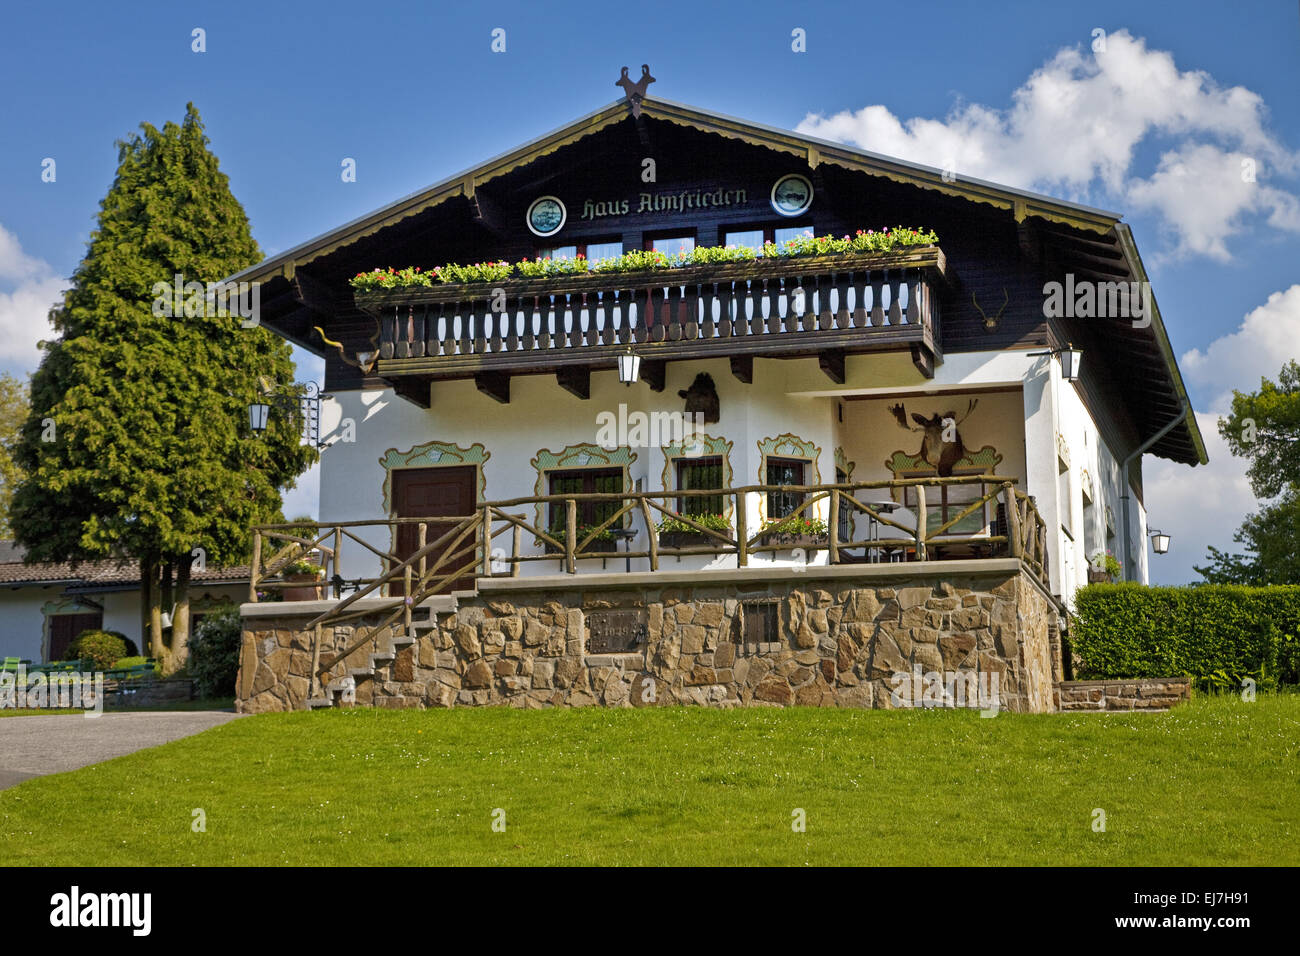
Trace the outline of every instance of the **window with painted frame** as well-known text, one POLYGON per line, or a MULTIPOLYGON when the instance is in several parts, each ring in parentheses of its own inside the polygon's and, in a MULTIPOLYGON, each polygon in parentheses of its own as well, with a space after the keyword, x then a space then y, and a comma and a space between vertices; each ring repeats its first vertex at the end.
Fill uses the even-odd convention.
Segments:
MULTIPOLYGON (((772 486, 800 486, 806 484, 807 469, 810 463, 807 459, 768 457, 765 462, 765 484, 772 486)), ((772 490, 767 493, 767 519, 775 520, 789 516, 804 502, 806 496, 805 492, 772 490)))
MULTIPOLYGON (((698 458, 682 457, 673 458, 678 490, 723 490, 723 464, 721 456, 707 456, 698 458)), ((679 514, 690 517, 724 514, 724 495, 720 493, 716 495, 693 495, 676 498, 676 509, 679 514)))

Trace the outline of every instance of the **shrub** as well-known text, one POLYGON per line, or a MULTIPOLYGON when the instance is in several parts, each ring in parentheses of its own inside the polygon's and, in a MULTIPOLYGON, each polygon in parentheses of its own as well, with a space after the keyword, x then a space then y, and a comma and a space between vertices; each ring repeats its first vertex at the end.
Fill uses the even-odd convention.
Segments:
POLYGON ((124 657, 135 655, 138 651, 132 641, 120 632, 94 629, 84 631, 70 644, 66 652, 66 660, 86 660, 92 670, 105 670, 111 667, 115 661, 124 657))
MULTIPOLYGON (((126 669, 143 665, 148 664, 148 658, 141 656, 128 656, 115 661, 111 666, 112 670, 126 669)), ((161 664, 155 661, 153 668, 153 675, 156 679, 161 677, 161 664)))
POLYGON ((1300 682, 1300 586, 1253 587, 1221 585, 1186 587, 1148 587, 1133 583, 1090 585, 1077 592, 1070 640, 1081 661, 1077 676, 1087 679, 1191 676, 1202 689, 1240 688, 1242 678, 1253 678, 1261 688, 1300 682))
POLYGON ((241 622, 238 607, 231 606, 206 615, 195 630, 188 643, 189 656, 186 670, 193 680, 199 697, 206 698, 234 696, 242 636, 241 622))

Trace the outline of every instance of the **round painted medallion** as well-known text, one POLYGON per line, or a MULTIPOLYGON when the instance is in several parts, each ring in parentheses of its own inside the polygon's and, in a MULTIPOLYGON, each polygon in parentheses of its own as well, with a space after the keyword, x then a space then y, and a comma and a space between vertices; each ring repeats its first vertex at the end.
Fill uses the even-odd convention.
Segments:
POLYGON ((788 174, 777 180, 771 191, 771 204, 774 210, 781 215, 788 217, 800 216, 810 208, 813 198, 813 188, 809 178, 799 174, 788 174))
POLYGON ((567 211, 562 201, 555 196, 543 196, 534 200, 527 209, 526 220, 529 229, 535 234, 542 237, 552 236, 562 229, 567 219, 567 211))

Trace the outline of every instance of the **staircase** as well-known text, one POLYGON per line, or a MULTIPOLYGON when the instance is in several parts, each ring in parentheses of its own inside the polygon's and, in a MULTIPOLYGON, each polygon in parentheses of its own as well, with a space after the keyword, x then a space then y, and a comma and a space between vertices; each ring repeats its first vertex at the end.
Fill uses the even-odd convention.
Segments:
MULTIPOLYGON (((349 668, 346 676, 341 679, 335 678, 323 687, 323 696, 313 697, 306 702, 309 709, 322 709, 355 704, 355 688, 363 681, 383 681, 392 679, 392 667, 399 652, 415 644, 425 633, 438 627, 438 614, 453 614, 458 608, 458 594, 468 596, 477 592, 459 592, 451 595, 440 595, 424 599, 411 613, 409 630, 389 637, 386 647, 374 647, 368 657, 368 665, 349 668)), ((352 644, 372 639, 375 631, 384 628, 383 624, 369 628, 357 627, 352 644), (370 633, 362 634, 363 629, 370 633)), ((322 622, 322 627, 331 624, 328 618, 322 622)))

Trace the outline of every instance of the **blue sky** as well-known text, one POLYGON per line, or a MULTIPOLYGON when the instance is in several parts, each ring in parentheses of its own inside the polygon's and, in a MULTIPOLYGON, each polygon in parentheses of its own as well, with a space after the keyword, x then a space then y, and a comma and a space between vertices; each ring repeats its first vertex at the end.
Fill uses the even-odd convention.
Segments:
MULTIPOLYGON (((1207 543, 1225 544, 1254 499, 1214 433, 1213 420, 1232 388, 1251 389, 1296 353, 1300 332, 1300 15, 1296 2, 1044 4, 682 3, 582 5, 395 3, 68 4, 8 5, 0 18, 0 370, 31 371, 49 302, 78 262, 116 165, 115 141, 146 121, 178 120, 193 99, 264 253, 273 254, 616 99, 618 66, 648 62, 658 80, 650 93, 777 126, 801 129, 940 167, 950 157, 961 172, 1122 211, 1136 234, 1175 347, 1211 448, 1210 468, 1192 470, 1147 459, 1147 501, 1153 521, 1176 534, 1172 554, 1152 563, 1156 581, 1189 581, 1207 543), (340 182, 341 158, 357 159, 357 183, 340 182), (1255 162, 1256 182, 1244 185, 1237 173, 1244 157, 1255 162), (491 30, 506 30, 506 53, 490 52, 491 30), (791 51, 791 30, 806 30, 807 53, 791 51), (206 53, 191 51, 193 29, 206 30, 206 53), (56 160, 57 181, 41 182, 41 163, 56 160), (1095 30, 1105 30, 1106 49, 1094 52, 1095 30)), ((310 477, 286 507, 314 511, 310 477)))

